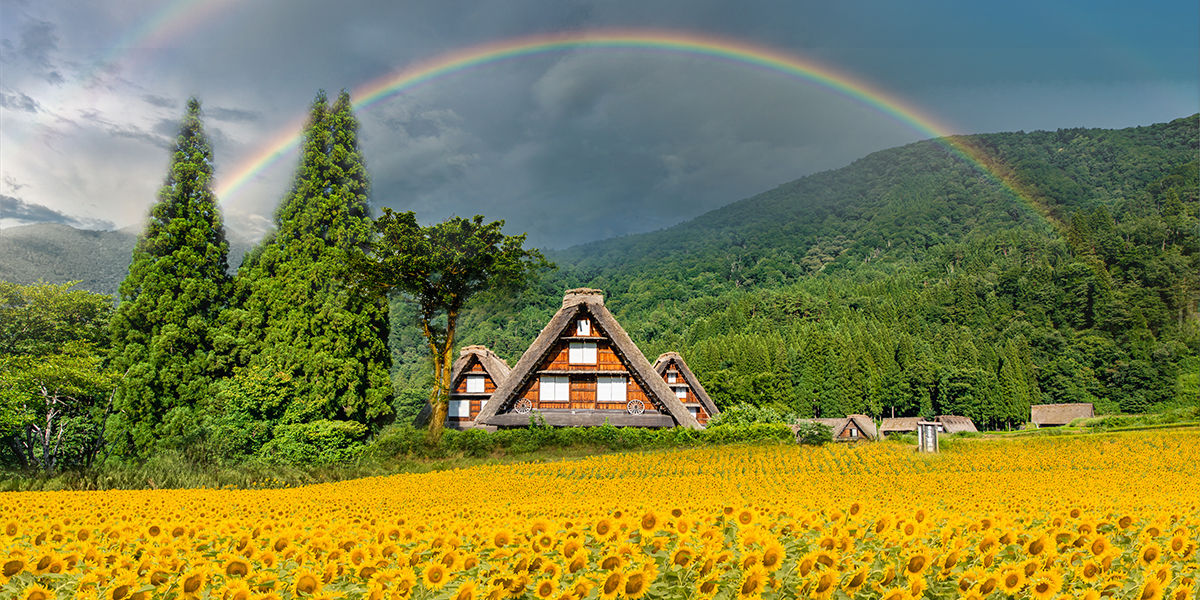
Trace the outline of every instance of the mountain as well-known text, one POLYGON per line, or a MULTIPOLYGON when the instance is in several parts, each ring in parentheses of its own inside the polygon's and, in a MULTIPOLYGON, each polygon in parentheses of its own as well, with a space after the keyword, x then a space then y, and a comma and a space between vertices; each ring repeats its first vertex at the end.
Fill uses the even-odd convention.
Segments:
POLYGON ((42 280, 53 283, 80 280, 79 288, 111 295, 116 293, 127 272, 138 234, 129 230, 103 231, 82 230, 61 224, 34 224, 0 230, 0 279, 25 284, 42 280))
MULTIPOLYGON (((78 288, 115 296, 128 271, 139 230, 135 228, 106 231, 84 230, 61 224, 33 224, 0 230, 0 279, 17 283, 27 284, 42 280, 53 284, 79 280, 78 288)), ((229 235, 231 266, 239 265, 242 257, 253 245, 252 241, 229 235)))

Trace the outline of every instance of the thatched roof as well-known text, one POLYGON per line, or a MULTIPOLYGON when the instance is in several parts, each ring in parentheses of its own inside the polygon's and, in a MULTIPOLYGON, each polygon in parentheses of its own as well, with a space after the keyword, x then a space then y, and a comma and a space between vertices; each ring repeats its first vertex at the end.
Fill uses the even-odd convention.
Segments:
POLYGON ((577 288, 565 292, 562 305, 519 360, 509 376, 499 384, 491 399, 477 416, 476 423, 488 425, 498 425, 493 420, 511 407, 519 393, 536 374, 538 366, 545 360, 567 328, 581 314, 589 314, 594 323, 608 338, 615 353, 629 370, 629 374, 645 391, 650 402, 672 417, 677 425, 697 429, 702 427, 677 398, 604 304, 603 292, 597 289, 577 288))
MULTIPOLYGON (((453 364, 450 381, 450 389, 454 390, 475 358, 479 361, 485 372, 497 386, 510 374, 511 369, 506 362, 485 346, 479 345, 470 345, 460 349, 460 354, 453 364)), ((427 400, 421 411, 415 419, 415 423, 419 426, 427 424, 432 414, 432 407, 427 400)))
POLYGON ((934 420, 942 425, 942 430, 946 433, 975 432, 978 431, 974 423, 969 417, 954 415, 936 416, 934 420))
POLYGON ((1039 426, 1050 426, 1065 425, 1078 418, 1090 418, 1095 416, 1093 403, 1065 403, 1063 404, 1044 404, 1031 406, 1031 422, 1039 426))
POLYGON ((859 431, 862 432, 862 437, 868 439, 877 439, 879 434, 871 417, 867 415, 853 414, 846 417, 836 418, 800 418, 798 422, 807 422, 825 425, 831 428, 835 441, 852 421, 859 431))
POLYGON ((679 353, 675 352, 666 352, 659 356, 653 366, 655 371, 662 377, 672 362, 683 376, 686 383, 690 386, 710 417, 716 417, 720 412, 700 382, 679 353))
POLYGON ((923 420, 919 417, 895 417, 891 418, 886 418, 882 419, 879 429, 880 433, 884 435, 895 433, 909 433, 917 431, 917 422, 923 420))

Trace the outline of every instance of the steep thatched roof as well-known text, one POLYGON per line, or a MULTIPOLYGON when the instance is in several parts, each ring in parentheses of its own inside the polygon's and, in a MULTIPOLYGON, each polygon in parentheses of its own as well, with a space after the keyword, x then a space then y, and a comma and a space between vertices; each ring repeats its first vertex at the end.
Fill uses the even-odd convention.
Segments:
POLYGON ((836 418, 800 418, 798 422, 807 422, 825 425, 831 428, 834 439, 838 439, 841 433, 845 430, 847 426, 853 423, 862 434, 862 437, 868 439, 878 439, 878 432, 872 418, 867 415, 853 414, 846 417, 836 418))
POLYGON ((666 352, 659 356, 653 366, 655 371, 662 377, 670 365, 674 363, 686 382, 692 389, 710 417, 716 417, 720 412, 700 382, 679 353, 675 352, 666 352))
POLYGON ((917 422, 923 420, 919 417, 895 417, 891 418, 886 418, 882 419, 879 429, 880 433, 884 435, 895 433, 909 433, 917 431, 917 422))
MULTIPOLYGON (((479 345, 470 345, 460 349, 460 354, 453 364, 450 381, 450 389, 454 390, 457 385, 466 374, 466 370, 473 363, 473 359, 478 360, 485 372, 497 386, 510 374, 511 369, 506 362, 485 346, 479 345)), ((432 414, 432 408, 427 400, 424 406, 414 421, 419 426, 427 424, 432 414)))
POLYGON ((1050 426, 1065 425, 1078 418, 1090 418, 1095 416, 1093 404, 1089 403, 1066 403, 1062 404, 1044 404, 1031 406, 1031 422, 1039 426, 1050 426))
POLYGON ((522 389, 536 374, 537 369, 553 349, 556 343, 576 317, 582 314, 588 314, 599 329, 607 336, 616 355, 627 367, 631 376, 645 391, 649 400, 672 417, 677 425, 697 429, 702 427, 683 405, 633 342, 630 337, 604 305, 603 291, 595 289, 578 288, 566 291, 561 307, 518 361, 509 376, 497 388, 491 399, 477 416, 476 423, 488 425, 502 424, 495 418, 509 409, 522 389))
POLYGON ((935 417, 935 421, 941 424, 944 433, 977 432, 978 431, 974 423, 969 417, 954 415, 944 415, 935 417))

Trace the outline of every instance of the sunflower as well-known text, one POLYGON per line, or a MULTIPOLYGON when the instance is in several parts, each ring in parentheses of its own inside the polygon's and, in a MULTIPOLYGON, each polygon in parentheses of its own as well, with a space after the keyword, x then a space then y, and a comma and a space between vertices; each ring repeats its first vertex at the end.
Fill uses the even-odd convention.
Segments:
POLYGON ((1026 576, 1024 570, 1018 567, 1010 567, 1003 572, 999 582, 999 587, 1007 594, 1012 595, 1021 589, 1026 584, 1026 576))
POLYGON ((761 556, 760 564, 772 574, 781 567, 786 556, 786 551, 782 544, 772 538, 766 544, 761 556))
POLYGON ((478 587, 476 582, 468 580, 462 583, 457 589, 455 593, 451 598, 454 600, 475 600, 478 596, 478 587))
POLYGON ((421 577, 422 584, 428 589, 435 591, 442 589, 448 583, 451 578, 451 574, 444 565, 438 562, 435 562, 428 565, 424 570, 421 577))
POLYGON ((755 565, 746 570, 737 587, 737 599, 742 600, 760 597, 766 586, 768 579, 768 574, 765 568, 760 565, 755 565))
POLYGON ((824 600, 830 598, 837 589, 837 576, 833 571, 825 570, 816 579, 811 588, 811 598, 819 600, 824 600))
POLYGON ((898 588, 889 590, 880 597, 880 600, 914 600, 908 588, 898 588))
POLYGON ((1045 551, 1052 546, 1048 537, 1044 534, 1032 539, 1026 544, 1025 549, 1028 554, 1032 556, 1042 556, 1045 551))
POLYGON ((686 547, 680 547, 673 552, 670 558, 669 563, 670 565, 684 568, 688 567, 693 561, 695 556, 693 551, 686 547))
POLYGON ((226 600, 249 600, 251 597, 251 591, 247 583, 243 580, 226 583, 220 597, 226 600))
POLYGON ((587 559, 589 554, 586 550, 576 552, 567 567, 567 571, 572 574, 574 574, 580 571, 586 567, 588 563, 587 559))
POLYGON ((1094 540, 1093 540, 1089 547, 1093 555, 1098 557, 1107 554, 1112 547, 1111 544, 1107 538, 1103 536, 1099 536, 1094 540))
POLYGON ((852 596, 865 585, 869 574, 869 566, 863 566, 849 575, 842 584, 841 587, 848 595, 852 596))
POLYGON ((699 580, 695 586, 695 593, 693 597, 699 600, 710 600, 716 595, 719 590, 719 583, 716 577, 707 577, 699 580))
POLYGON ((1149 567, 1154 565, 1161 557, 1162 553, 1162 549, 1160 545, 1152 542, 1141 548, 1138 557, 1138 562, 1144 567, 1149 567))
POLYGON ((555 578, 547 577, 539 580, 535 585, 534 590, 535 596, 542 600, 548 600, 554 597, 558 591, 558 584, 555 578))
POLYGON ((244 558, 240 556, 227 554, 223 557, 224 563, 222 569, 226 577, 244 577, 248 575, 251 567, 248 561, 244 558))
POLYGON ((931 550, 923 547, 915 553, 909 555, 904 564, 903 574, 906 576, 918 576, 924 573, 933 562, 931 550))
POLYGON ((36 583, 33 583, 23 589, 20 598, 23 600, 52 600, 56 597, 53 591, 36 583))
POLYGON ((612 571, 604 580, 599 591, 599 598, 606 600, 613 600, 616 596, 624 590, 624 581, 625 575, 620 571, 612 571))
POLYGON ((622 588, 622 596, 631 600, 636 600, 644 596, 648 591, 654 577, 645 570, 637 570, 626 574, 622 588))
POLYGON ((107 600, 123 600, 128 598, 137 585, 137 578, 135 574, 131 573, 125 573, 115 579, 103 597, 107 600))
POLYGON ((1062 576, 1056 571, 1045 571, 1031 581, 1030 592, 1031 597, 1035 600, 1051 600, 1058 592, 1062 586, 1062 576))
POLYGON ((323 584, 321 575, 314 571, 306 567, 302 567, 293 572, 293 583, 292 587, 293 593, 297 596, 303 594, 312 595, 321 591, 323 584))
POLYGON ((19 557, 10 557, 0 568, 0 576, 7 578, 12 577, 21 572, 26 568, 26 563, 24 559, 19 557))
POLYGON ((735 519, 738 524, 743 527, 747 527, 753 525, 756 520, 756 516, 753 510, 747 509, 743 509, 737 513, 735 519))
POLYGON ((1144 582, 1140 593, 1137 597, 1138 600, 1162 600, 1164 593, 1162 584, 1156 577, 1147 577, 1144 582))
POLYGON ((651 533, 659 529, 661 522, 661 517, 653 510, 648 510, 641 518, 639 525, 641 530, 646 533, 651 533))
POLYGON ((1099 579, 1103 569, 1100 564, 1094 561, 1086 561, 1075 570, 1075 577, 1089 583, 1094 583, 1099 579))

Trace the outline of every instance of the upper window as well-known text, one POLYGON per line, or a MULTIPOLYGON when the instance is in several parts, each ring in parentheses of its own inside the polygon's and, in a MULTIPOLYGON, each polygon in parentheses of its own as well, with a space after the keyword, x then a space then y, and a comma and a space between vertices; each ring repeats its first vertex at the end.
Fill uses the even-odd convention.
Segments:
POLYGON ((466 393, 485 393, 485 379, 484 375, 468 374, 466 380, 466 393))
POLYGON ((677 377, 677 373, 676 373, 672 371, 667 373, 667 382, 670 383, 676 383, 678 378, 677 377))
POLYGON ((857 437, 858 435, 858 430, 855 428, 851 427, 850 429, 849 427, 849 433, 850 437, 857 437))
POLYGON ((687 396, 687 388, 682 386, 676 387, 674 389, 676 397, 680 399, 685 399, 687 396))
POLYGON ((577 326, 576 335, 582 336, 586 336, 591 335, 591 331, 590 320, 584 318, 577 320, 577 326))
POLYGON ((542 376, 540 379, 540 401, 547 402, 565 402, 569 401, 569 378, 565 376, 542 376))
POLYGON ((597 348, 595 343, 589 342, 571 342, 569 345, 569 363, 574 364, 597 364, 597 348))
POLYGON ((626 378, 622 376, 599 376, 597 380, 597 401, 606 402, 625 402, 627 398, 627 387, 626 378))

